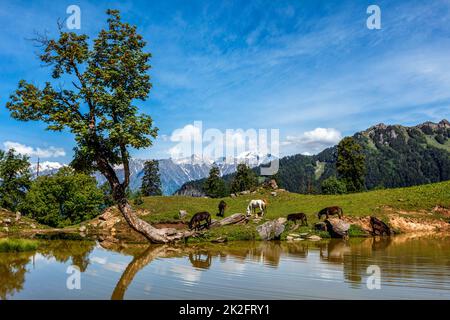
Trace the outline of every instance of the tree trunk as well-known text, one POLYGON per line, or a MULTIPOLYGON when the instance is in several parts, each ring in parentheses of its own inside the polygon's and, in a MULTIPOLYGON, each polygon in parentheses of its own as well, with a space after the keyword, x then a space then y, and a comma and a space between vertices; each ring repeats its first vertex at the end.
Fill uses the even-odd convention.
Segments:
POLYGON ((144 252, 134 257, 134 258, 129 264, 123 273, 112 294, 111 299, 114 300, 123 300, 125 293, 129 286, 132 282, 135 276, 139 271, 150 263, 156 258, 161 257, 165 257, 178 256, 183 252, 177 249, 165 246, 156 246, 150 245, 144 252))
POLYGON ((163 228, 159 229, 154 227, 145 221, 139 218, 129 204, 126 198, 122 198, 118 203, 118 207, 127 223, 136 231, 145 236, 150 242, 155 243, 168 243, 173 242, 184 239, 191 236, 195 234, 195 231, 189 231, 187 230, 179 231, 173 228, 163 228))
MULTIPOLYGON (((101 147, 99 146, 96 150, 98 154, 96 160, 99 169, 108 181, 111 187, 113 197, 118 206, 118 207, 124 218, 130 226, 133 229, 147 238, 150 242, 162 244, 184 239, 195 234, 195 231, 179 231, 173 228, 163 228, 159 229, 152 226, 148 223, 139 218, 130 205, 126 197, 126 189, 128 185, 129 177, 129 171, 125 172, 125 182, 121 184, 112 166, 108 162, 101 152, 101 147)), ((128 168, 128 164, 124 167, 128 168)))

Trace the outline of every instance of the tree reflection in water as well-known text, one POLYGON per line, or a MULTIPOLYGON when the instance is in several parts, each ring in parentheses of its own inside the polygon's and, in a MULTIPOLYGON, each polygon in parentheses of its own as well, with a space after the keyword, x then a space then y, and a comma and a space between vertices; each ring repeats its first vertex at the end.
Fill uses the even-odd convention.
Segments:
POLYGON ((95 242, 81 241, 65 241, 42 241, 36 251, 7 253, 0 253, 0 299, 6 299, 21 291, 25 282, 25 276, 28 271, 27 267, 33 260, 36 254, 40 254, 48 259, 53 258, 57 261, 63 263, 71 260, 73 265, 77 265, 83 273, 89 265, 89 255, 95 246, 95 242))
POLYGON ((23 289, 23 285, 25 281, 25 275, 27 271, 26 267, 34 253, 35 252, 27 252, 25 253, 14 253, 13 255, 8 253, 0 253, 0 299, 7 299, 7 297, 11 296, 23 289))

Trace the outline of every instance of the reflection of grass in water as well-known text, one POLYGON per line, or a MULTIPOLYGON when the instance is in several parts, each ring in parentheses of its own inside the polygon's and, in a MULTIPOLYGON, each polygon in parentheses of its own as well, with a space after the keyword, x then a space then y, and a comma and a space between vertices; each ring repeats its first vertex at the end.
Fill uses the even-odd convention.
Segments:
POLYGON ((0 241, 0 252, 18 252, 31 251, 36 250, 38 246, 38 242, 36 241, 29 240, 23 239, 3 239, 1 240, 0 241))

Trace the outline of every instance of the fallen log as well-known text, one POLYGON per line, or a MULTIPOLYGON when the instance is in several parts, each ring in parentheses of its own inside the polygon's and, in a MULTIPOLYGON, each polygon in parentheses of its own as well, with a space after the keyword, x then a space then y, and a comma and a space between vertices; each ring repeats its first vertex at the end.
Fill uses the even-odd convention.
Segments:
POLYGON ((219 227, 232 224, 245 224, 249 221, 248 219, 244 214, 240 213, 236 213, 232 215, 221 220, 215 220, 211 223, 210 228, 219 227))

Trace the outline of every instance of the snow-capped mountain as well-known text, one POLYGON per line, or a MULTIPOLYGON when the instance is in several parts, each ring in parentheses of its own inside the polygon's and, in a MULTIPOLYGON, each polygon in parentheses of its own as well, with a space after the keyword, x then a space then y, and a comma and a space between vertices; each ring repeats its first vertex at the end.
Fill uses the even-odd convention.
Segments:
MULTIPOLYGON (((65 166, 65 165, 58 162, 45 161, 39 163, 39 175, 51 175, 55 173, 60 169, 65 166)), ((37 163, 33 163, 30 167, 30 171, 31 171, 33 177, 36 177, 38 172, 37 168, 38 164, 37 163)))
MULTIPOLYGON (((244 152, 237 157, 230 159, 221 158, 214 160, 193 155, 189 157, 177 159, 162 159, 158 160, 163 194, 168 195, 172 194, 177 190, 185 183, 189 181, 201 179, 207 177, 212 166, 216 165, 220 168, 221 176, 235 172, 239 163, 246 163, 252 167, 265 163, 273 159, 273 157, 264 157, 259 154, 251 152, 244 152)), ((146 160, 134 158, 130 160, 130 189, 135 190, 140 188, 143 175, 144 164, 146 160)), ((42 162, 40 165, 39 175, 45 175, 54 174, 64 165, 57 162, 42 162)), ((122 166, 116 166, 115 170, 121 180, 123 179, 124 171, 122 166)), ((99 184, 103 184, 107 180, 99 173, 94 173, 99 184)), ((36 176, 37 165, 35 164, 31 166, 32 171, 36 176)))

